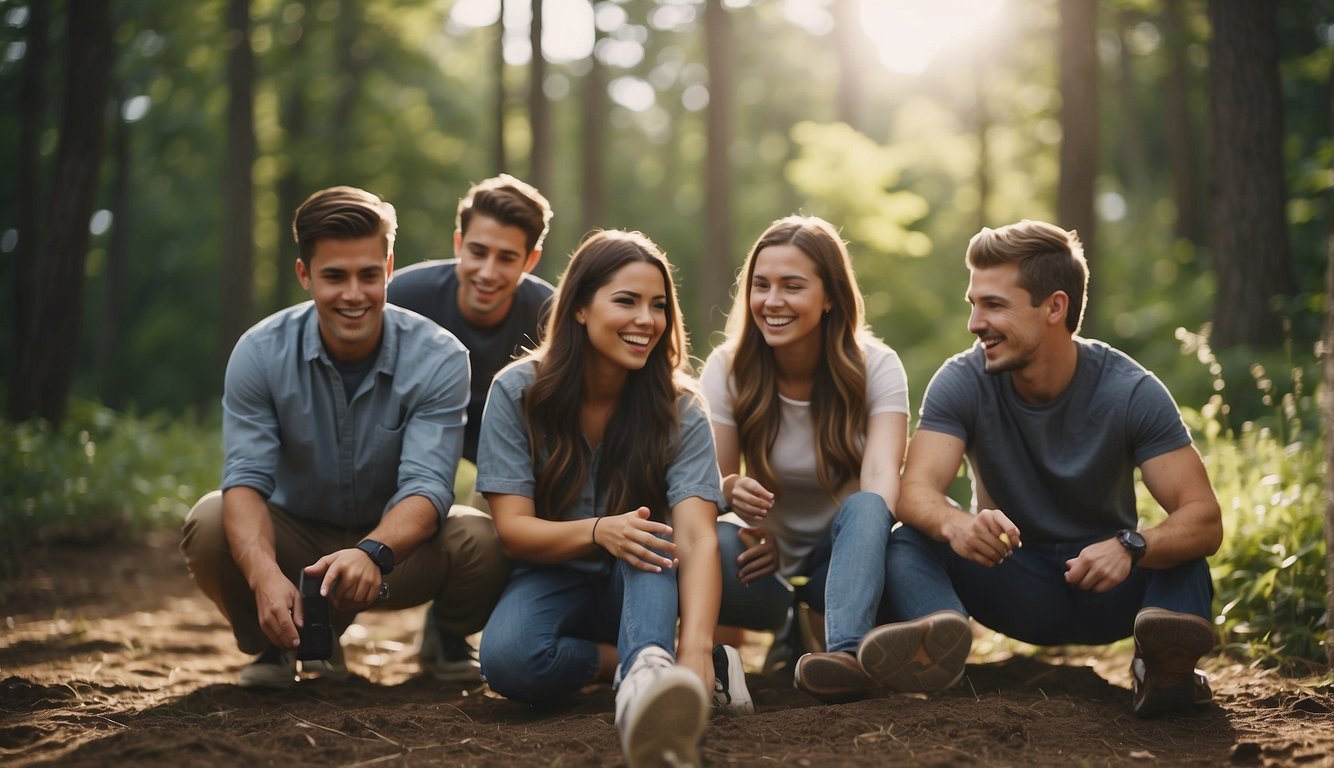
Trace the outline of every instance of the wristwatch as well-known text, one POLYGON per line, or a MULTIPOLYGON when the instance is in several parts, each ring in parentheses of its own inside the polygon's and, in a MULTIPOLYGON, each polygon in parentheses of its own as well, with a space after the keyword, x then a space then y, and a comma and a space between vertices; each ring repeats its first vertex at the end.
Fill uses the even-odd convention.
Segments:
POLYGON ((394 556, 392 550, 386 544, 366 538, 357 544, 356 548, 367 554, 378 567, 382 575, 390 574, 394 567, 394 556))
POLYGON ((1117 540, 1120 545, 1130 553, 1132 567, 1143 557, 1147 549, 1147 543, 1143 536, 1137 531, 1128 529, 1119 530, 1116 536, 1117 540))

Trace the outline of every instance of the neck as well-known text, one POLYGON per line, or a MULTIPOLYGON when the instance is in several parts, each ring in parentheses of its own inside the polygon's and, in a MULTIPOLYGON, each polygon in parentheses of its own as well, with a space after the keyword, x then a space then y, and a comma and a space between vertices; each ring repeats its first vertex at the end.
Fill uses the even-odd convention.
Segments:
POLYGON ((1043 404, 1053 401, 1064 392, 1072 380, 1078 364, 1078 347, 1071 336, 1063 336, 1057 340, 1050 340, 1044 344, 1041 356, 1036 358, 1023 368, 1012 373, 1012 381, 1015 392, 1023 400, 1031 404, 1043 404))
POLYGON ((821 352, 821 338, 818 332, 813 332, 805 338, 793 343, 773 350, 779 384, 781 393, 795 399, 808 400, 816 368, 820 364, 821 352))

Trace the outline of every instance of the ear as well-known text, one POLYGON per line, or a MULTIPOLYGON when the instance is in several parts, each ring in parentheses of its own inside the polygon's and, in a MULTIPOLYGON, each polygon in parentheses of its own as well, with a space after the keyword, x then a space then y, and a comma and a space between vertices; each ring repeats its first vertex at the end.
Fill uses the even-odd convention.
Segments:
POLYGON ((581 310, 576 311, 575 316, 576 321, 581 325, 586 325, 586 318, 584 310, 580 309, 581 310))
POLYGON ((299 257, 295 262, 295 271, 302 288, 307 291, 311 289, 310 282, 310 275, 306 265, 299 257))
POLYGON ((524 273, 530 273, 536 267, 540 260, 542 253, 542 248, 539 246, 529 253, 524 265, 523 270, 524 273))
POLYGON ((453 252, 455 259, 460 256, 462 249, 462 238, 463 234, 461 230, 456 229, 453 234, 453 252))
POLYGON ((1058 325, 1064 327, 1070 304, 1069 296, 1064 291, 1058 290, 1051 295, 1047 301, 1048 305, 1046 319, 1049 324, 1058 325))
POLYGON ((386 283, 391 279, 394 267, 394 254, 391 250, 387 255, 385 267, 385 277, 386 283))

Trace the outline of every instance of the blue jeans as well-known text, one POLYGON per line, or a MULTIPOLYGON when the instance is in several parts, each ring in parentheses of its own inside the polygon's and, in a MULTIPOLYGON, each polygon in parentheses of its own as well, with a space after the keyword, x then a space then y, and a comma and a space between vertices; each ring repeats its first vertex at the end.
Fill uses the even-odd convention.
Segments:
MULTIPOLYGON (((887 620, 888 608, 884 599, 887 572, 887 549, 894 520, 881 495, 869 492, 857 492, 846 499, 835 516, 828 535, 807 557, 804 570, 809 582, 795 590, 795 597, 825 615, 827 647, 829 651, 855 652, 862 637, 874 626, 887 620)), ((764 579, 747 587, 737 579, 736 558, 745 547, 738 537, 736 525, 721 522, 718 533, 723 562, 723 595, 719 621, 723 624, 770 630, 780 628, 792 603, 792 594, 781 578, 764 579)))
POLYGON ((616 643, 622 670, 628 670, 641 650, 655 644, 674 656, 678 608, 677 576, 675 570, 653 573, 643 572, 616 558, 607 572, 586 572, 560 566, 520 566, 511 577, 483 632, 479 653, 483 674, 492 690, 508 698, 531 703, 542 703, 566 697, 594 680, 599 668, 598 644, 616 643))
POLYGON ((1132 635, 1135 615, 1144 607, 1157 607, 1210 618, 1213 589, 1206 561, 1202 557, 1168 569, 1132 568, 1127 579, 1107 592, 1095 593, 1075 588, 1065 582, 1066 562, 1096 540, 1066 543, 1026 543, 998 566, 988 568, 960 557, 946 543, 936 541, 905 525, 898 528, 890 539, 889 601, 893 621, 911 620, 939 610, 952 610, 969 615, 992 630, 1033 645, 1106 644, 1132 635))

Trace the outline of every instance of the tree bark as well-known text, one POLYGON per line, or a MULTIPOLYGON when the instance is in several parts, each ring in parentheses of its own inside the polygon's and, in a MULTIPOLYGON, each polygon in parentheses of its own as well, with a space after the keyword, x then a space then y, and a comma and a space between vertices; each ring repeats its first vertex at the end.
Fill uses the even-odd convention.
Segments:
POLYGON ((1128 47, 1125 32, 1142 19, 1138 13, 1123 9, 1117 15, 1116 33, 1119 43, 1117 97, 1120 105, 1118 145, 1123 184, 1127 206, 1135 219, 1151 196, 1149 167, 1140 115, 1135 94, 1135 74, 1133 56, 1128 47))
POLYGON ((38 261, 29 327, 18 371, 11 382, 11 413, 17 421, 37 416, 57 424, 63 419, 73 381, 85 293, 85 269, 89 239, 89 219, 98 190, 111 78, 115 51, 112 38, 113 17, 110 3, 105 0, 69 0, 67 10, 67 63, 59 139, 47 220, 49 227, 42 258, 38 261))
POLYGON ((227 13, 228 81, 227 130, 225 145, 226 167, 224 171, 225 213, 220 263, 221 309, 221 335, 219 351, 219 371, 223 368, 236 341, 254 321, 254 251, 253 169, 256 152, 253 112, 254 58, 250 43, 250 0, 229 0, 227 13))
POLYGON ((706 53, 708 72, 709 101, 706 113, 706 154, 705 241, 699 251, 702 261, 698 273, 698 300, 700 316, 694 324, 696 338, 707 338, 709 333, 721 327, 733 278, 733 209, 731 195, 732 174, 730 148, 734 133, 735 117, 736 66, 732 57, 733 43, 729 15, 719 0, 707 0, 705 14, 706 53))
POLYGON ((530 181, 537 189, 549 192, 551 181, 551 148, 552 144, 550 111, 544 88, 546 76, 546 62, 542 47, 543 13, 543 0, 531 0, 532 16, 530 31, 532 54, 530 65, 529 98, 530 125, 531 129, 530 181))
POLYGON ((606 127, 608 119, 607 79, 605 68, 596 54, 597 44, 605 35, 595 28, 594 35, 595 44, 588 72, 584 79, 581 161, 582 169, 582 201, 583 231, 587 232, 599 226, 605 221, 606 208, 605 179, 606 127))
MULTIPOLYGON (((1327 576, 1327 605, 1334 605, 1334 299, 1334 239, 1334 221, 1331 221, 1327 244, 1326 294, 1322 350, 1324 366, 1322 396, 1326 453, 1326 471, 1325 482, 1326 498, 1324 531, 1326 544, 1327 576)), ((1334 611, 1326 610, 1326 645, 1327 662, 1334 667, 1334 611)), ((1330 106, 1330 134, 1334 136, 1334 91, 1332 91, 1330 106)), ((1331 60, 1329 82, 1334 82, 1334 60, 1331 60)), ((1331 203, 1334 204, 1334 190, 1331 190, 1331 203)), ((1334 173, 1334 160, 1330 170, 1334 173)))
MULTIPOLYGON (((1099 101, 1099 74, 1096 37, 1097 3, 1093 0, 1061 0, 1060 64, 1061 118, 1062 135, 1057 210, 1059 226, 1077 231, 1084 245, 1085 255, 1091 265, 1095 262, 1094 186, 1097 172, 1099 101)), ((1085 328, 1090 328, 1090 313, 1085 314, 1085 328)))
MULTIPOLYGON (((124 397, 117 365, 121 358, 123 331, 122 325, 129 281, 131 220, 130 187, 133 170, 131 124, 122 119, 116 119, 111 151, 115 169, 111 184, 109 207, 114 216, 107 249, 106 264, 102 280, 103 285, 102 318, 98 329, 99 339, 97 354, 101 396, 106 404, 114 407, 119 405, 124 397)), ((117 98, 117 106, 123 105, 124 100, 117 98)))
POLYGON ((989 131, 991 124, 987 98, 989 90, 987 75, 988 67, 992 65, 981 56, 974 56, 971 60, 974 88, 974 128, 977 141, 977 166, 975 175, 978 191, 977 214, 975 232, 989 226, 988 208, 991 195, 992 182, 989 165, 990 159, 989 131))
POLYGON ((507 171, 507 157, 505 137, 505 129, 507 98, 505 79, 506 64, 504 55, 505 37, 505 10, 506 0, 500 0, 500 11, 496 26, 496 44, 493 63, 494 71, 494 103, 493 107, 494 131, 493 145, 494 153, 494 173, 498 174, 507 171))
POLYGON ((1285 215, 1286 195, 1282 149, 1283 119, 1277 38, 1277 10, 1273 4, 1209 0, 1209 15, 1212 24, 1210 110, 1213 144, 1211 237, 1217 280, 1212 342, 1219 350, 1242 344, 1271 347, 1281 342, 1284 333, 1283 322, 1273 302, 1295 292, 1285 215))
MULTIPOLYGON (((270 304, 272 312, 290 305, 296 286, 294 266, 296 254, 290 223, 306 192, 301 170, 307 136, 307 106, 304 83, 297 81, 288 84, 289 89, 283 100, 280 115, 287 150, 286 167, 277 185, 279 211, 277 219, 280 224, 275 252, 275 279, 273 296, 270 304)), ((307 33, 303 32, 291 45, 289 50, 291 65, 298 68, 305 55, 307 33)))
MULTIPOLYGON (((41 235, 43 231, 41 204, 43 199, 40 148, 40 138, 45 117, 49 52, 50 2, 38 0, 28 5, 29 15, 25 32, 25 50, 19 99, 20 133, 18 145, 17 191, 19 240, 10 260, 13 265, 13 281, 11 289, 14 343, 10 371, 21 370, 25 351, 30 342, 36 269, 44 251, 41 235)), ((17 377, 11 384, 10 415, 16 420, 23 418, 19 412, 29 408, 13 393, 21 387, 17 377)))
POLYGON ((834 0, 833 12, 835 23, 831 37, 839 65, 838 95, 837 114, 840 121, 861 130, 860 120, 863 64, 860 55, 863 37, 861 25, 858 17, 856 0, 834 0))
POLYGON ((1175 236, 1197 245, 1205 245, 1201 200, 1203 196, 1199 175, 1198 142, 1190 100, 1191 89, 1187 59, 1188 35, 1181 13, 1180 0, 1164 0, 1161 22, 1166 38, 1166 52, 1169 58, 1164 84, 1163 115, 1170 160, 1172 189, 1176 210, 1175 236))

